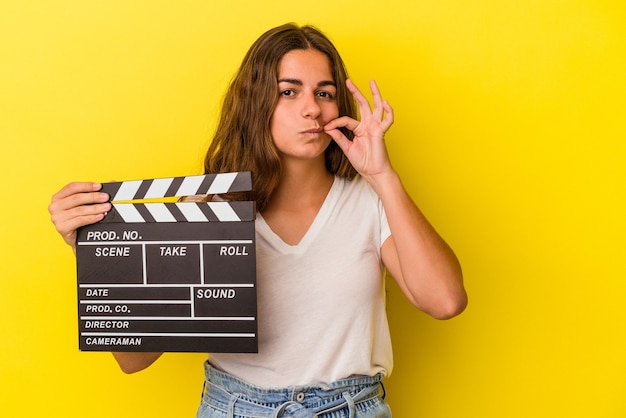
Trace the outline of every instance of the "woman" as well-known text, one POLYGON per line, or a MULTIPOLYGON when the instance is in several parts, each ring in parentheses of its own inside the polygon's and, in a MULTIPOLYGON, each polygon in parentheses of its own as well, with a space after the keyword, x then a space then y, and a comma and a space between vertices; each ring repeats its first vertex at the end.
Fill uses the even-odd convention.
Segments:
MULTIPOLYGON (((247 54, 226 95, 218 128, 205 159, 205 172, 253 171, 254 193, 258 211, 256 225, 259 338, 259 354, 211 353, 206 364, 206 382, 198 417, 266 416, 391 417, 380 380, 392 370, 391 344, 385 311, 383 266, 390 272, 413 305, 434 317, 445 320, 461 313, 467 304, 460 266, 452 251, 423 216, 404 189, 389 160, 383 138, 393 121, 393 112, 373 81, 370 85, 374 108, 348 78, 341 58, 332 43, 316 29, 289 24, 269 30, 256 41, 247 54), (362 120, 356 120, 355 100, 362 120)), ((99 221, 110 208, 107 195, 98 192, 100 184, 71 183, 53 197, 49 210, 57 229, 68 244, 75 248, 76 228, 99 221)), ((113 353, 123 371, 130 373, 144 369, 154 362, 161 353, 113 353)))

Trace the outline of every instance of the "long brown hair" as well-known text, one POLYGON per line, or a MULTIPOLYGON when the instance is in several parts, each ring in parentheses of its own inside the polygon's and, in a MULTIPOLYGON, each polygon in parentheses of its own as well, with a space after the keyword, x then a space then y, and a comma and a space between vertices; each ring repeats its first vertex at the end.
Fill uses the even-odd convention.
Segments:
MULTIPOLYGON (((254 193, 246 195, 247 199, 256 200, 257 210, 262 210, 267 204, 272 193, 279 183, 282 169, 280 157, 272 139, 270 128, 270 120, 278 99, 277 83, 279 62, 285 54, 295 49, 314 49, 323 53, 328 57, 337 89, 336 99, 340 116, 356 117, 354 100, 344 84, 348 76, 342 59, 331 41, 317 29, 311 26, 300 27, 290 23, 269 30, 259 37, 248 51, 225 96, 218 126, 205 158, 205 173, 215 173, 237 171, 252 171, 254 193)), ((325 152, 326 167, 330 173, 344 177, 353 178, 357 173, 335 142, 332 140, 325 152)), ((352 133, 344 129, 345 136, 352 139, 352 133)))

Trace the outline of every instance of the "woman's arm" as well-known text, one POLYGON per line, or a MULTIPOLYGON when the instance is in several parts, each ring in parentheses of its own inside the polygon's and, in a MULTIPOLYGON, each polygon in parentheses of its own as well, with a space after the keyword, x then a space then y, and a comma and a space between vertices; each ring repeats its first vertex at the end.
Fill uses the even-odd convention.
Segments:
POLYGON ((369 179, 370 183, 381 199, 390 227, 391 235, 382 246, 382 259, 386 267, 406 296, 416 307, 438 319, 448 319, 460 314, 467 306, 467 296, 464 288, 460 263, 451 249, 430 224, 405 191, 397 174, 392 172, 369 179))
POLYGON ((163 353, 159 352, 113 352, 112 354, 123 372, 129 374, 137 372, 145 369, 154 363, 163 353))
POLYGON ((362 120, 358 121, 348 117, 341 117, 326 125, 325 130, 337 143, 342 149, 355 169, 368 181, 383 203, 391 231, 391 237, 386 240, 382 248, 383 262, 409 300, 418 308, 436 318, 444 319, 453 317, 463 311, 467 303, 467 297, 463 284, 461 267, 454 253, 432 227, 406 192, 398 175, 391 165, 384 142, 384 134, 393 123, 393 111, 389 104, 383 100, 375 82, 370 83, 374 105, 372 110, 368 101, 349 79, 347 85, 358 104, 362 120), (354 132, 354 137, 351 142, 338 130, 343 126, 354 132))
MULTIPOLYGON (((67 185, 54 195, 48 209, 53 223, 60 234, 68 245, 76 252, 76 230, 80 227, 100 221, 111 208, 108 194, 99 192, 102 186, 98 183, 76 182, 67 185)), ((126 373, 133 373, 145 369, 158 359, 162 353, 117 352, 113 354, 121 369, 126 373)))

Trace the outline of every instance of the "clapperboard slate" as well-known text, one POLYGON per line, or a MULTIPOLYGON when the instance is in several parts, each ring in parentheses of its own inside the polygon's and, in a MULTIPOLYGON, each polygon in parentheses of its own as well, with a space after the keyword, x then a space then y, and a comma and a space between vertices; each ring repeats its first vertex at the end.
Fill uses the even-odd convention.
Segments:
POLYGON ((219 201, 205 202, 147 203, 146 199, 203 194, 217 194, 251 190, 251 173, 239 172, 109 183, 103 184, 102 190, 111 196, 112 208, 100 222, 79 228, 76 245, 79 313, 79 349, 86 351, 138 351, 205 352, 257 352, 257 326, 255 233, 254 226, 255 210, 253 201, 219 201), (143 200, 143 203, 115 203, 143 200))

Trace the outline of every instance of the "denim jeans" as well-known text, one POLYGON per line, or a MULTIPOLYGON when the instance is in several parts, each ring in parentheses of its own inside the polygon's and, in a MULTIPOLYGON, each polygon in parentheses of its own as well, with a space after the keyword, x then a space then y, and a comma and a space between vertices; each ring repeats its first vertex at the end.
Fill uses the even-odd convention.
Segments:
POLYGON ((281 389, 266 389, 252 385, 213 367, 207 362, 205 366, 206 377, 200 406, 196 418, 269 418, 273 417, 294 418, 376 418, 391 418, 391 410, 384 400, 385 394, 381 375, 349 377, 326 385, 294 386, 281 389))

